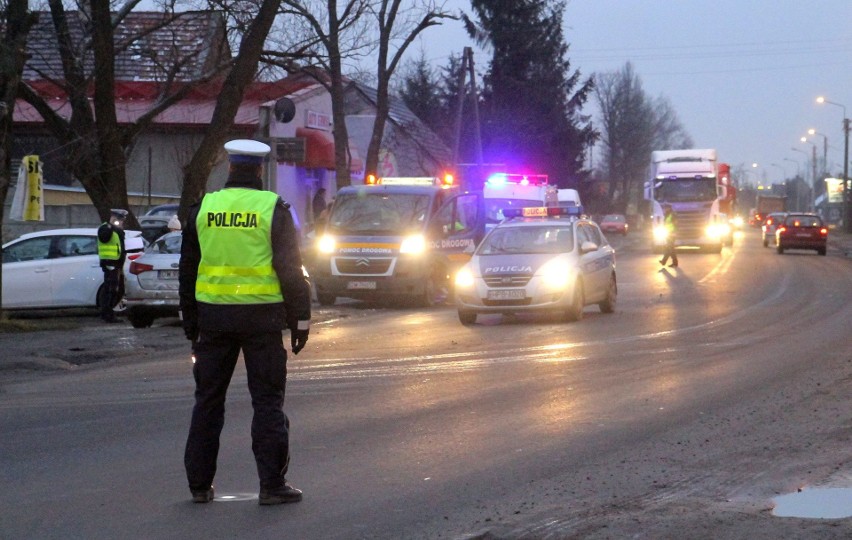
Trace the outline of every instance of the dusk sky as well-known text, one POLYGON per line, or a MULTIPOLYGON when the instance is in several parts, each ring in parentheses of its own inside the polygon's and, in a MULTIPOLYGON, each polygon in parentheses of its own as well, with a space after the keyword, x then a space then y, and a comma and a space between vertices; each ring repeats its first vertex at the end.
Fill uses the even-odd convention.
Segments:
MULTIPOLYGON (((565 12, 564 30, 572 69, 579 69, 584 76, 619 70, 630 60, 648 95, 667 97, 698 148, 717 148, 720 161, 751 168, 753 161, 759 165, 749 180, 765 179, 772 183, 810 168, 812 145, 799 140, 811 127, 828 138, 828 161, 832 173, 842 173, 844 139, 842 129, 843 108, 815 102, 818 95, 845 106, 847 117, 852 115, 852 1, 848 0, 568 0, 565 12)), ((425 50, 427 58, 442 66, 449 54, 471 45, 460 22, 449 21, 445 27, 427 30, 426 39, 412 48, 425 50)), ((478 71, 486 69, 488 52, 474 48, 478 71)), ((468 0, 449 0, 448 8, 470 11, 468 0)), ((808 139, 817 145, 817 157, 821 164, 824 139, 818 134, 808 139)))

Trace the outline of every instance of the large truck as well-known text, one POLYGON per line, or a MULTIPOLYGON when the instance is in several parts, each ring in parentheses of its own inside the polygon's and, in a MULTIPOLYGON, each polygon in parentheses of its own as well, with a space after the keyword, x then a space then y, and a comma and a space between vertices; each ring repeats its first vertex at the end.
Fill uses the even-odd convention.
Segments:
POLYGON ((727 218, 721 210, 722 201, 727 198, 729 188, 718 182, 717 154, 715 149, 655 150, 651 157, 651 179, 645 186, 645 197, 650 203, 653 228, 653 250, 662 253, 666 243, 666 230, 663 219, 664 215, 663 205, 671 205, 677 224, 675 246, 692 246, 716 253, 720 253, 728 231, 727 218))
POLYGON ((781 212, 786 212, 786 206, 787 196, 762 195, 757 195, 754 217, 754 225, 759 228, 762 226, 764 220, 770 213, 781 212))
POLYGON ((443 178, 423 177, 402 177, 370 179, 368 185, 344 187, 337 192, 325 229, 317 241, 308 266, 320 305, 331 305, 340 297, 373 300, 407 299, 421 306, 427 306, 446 301, 451 294, 451 275, 470 258, 477 244, 485 235, 485 213, 481 193, 462 192, 448 176, 443 178))

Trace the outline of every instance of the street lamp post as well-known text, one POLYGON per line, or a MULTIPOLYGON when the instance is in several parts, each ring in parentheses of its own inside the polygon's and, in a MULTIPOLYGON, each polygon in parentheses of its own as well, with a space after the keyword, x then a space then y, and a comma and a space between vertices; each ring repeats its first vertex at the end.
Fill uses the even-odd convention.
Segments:
POLYGON ((815 130, 812 128, 808 130, 808 135, 820 135, 823 139, 823 176, 826 177, 828 176, 828 167, 827 154, 828 144, 826 135, 815 130))
POLYGON ((812 192, 812 209, 816 211, 817 185, 817 173, 816 150, 816 145, 812 142, 808 141, 806 137, 801 137, 800 141, 803 143, 812 145, 812 186, 811 184, 812 192))
MULTIPOLYGON (((810 157, 806 151, 799 149, 800 148, 791 147, 791 150, 794 151, 802 153, 806 156, 806 164, 810 161, 810 157)), ((806 178, 803 178, 805 184, 807 187, 807 182, 806 178)), ((812 196, 808 198, 812 200, 812 196)))
POLYGON ((843 122, 842 127, 844 134, 844 151, 843 174, 842 197, 843 202, 844 226, 847 233, 852 233, 852 197, 849 196, 848 181, 849 147, 850 119, 847 117, 845 105, 827 100, 822 96, 817 98, 817 103, 825 103, 837 106, 843 108, 843 122))
POLYGON ((794 184, 796 189, 796 202, 795 209, 800 210, 802 205, 801 204, 801 195, 800 191, 801 183, 801 170, 800 163, 796 160, 789 158, 783 158, 784 161, 788 161, 793 162, 796 166, 796 180, 794 184))

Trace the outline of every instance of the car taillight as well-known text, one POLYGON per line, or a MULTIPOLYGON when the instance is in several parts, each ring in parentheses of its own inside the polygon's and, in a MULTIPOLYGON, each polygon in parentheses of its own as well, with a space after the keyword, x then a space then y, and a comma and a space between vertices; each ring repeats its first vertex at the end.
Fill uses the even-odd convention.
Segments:
POLYGON ((773 221, 771 218, 768 218, 766 221, 766 225, 771 225, 773 221))
POLYGON ((147 271, 151 271, 154 269, 153 265, 148 264, 140 263, 136 261, 132 261, 129 267, 129 272, 134 275, 137 275, 147 271))
POLYGON ((826 228, 821 228, 820 231, 820 235, 825 236, 827 236, 828 232, 828 229, 826 228))
POLYGON ((133 254, 128 254, 127 257, 128 260, 132 261, 138 258, 143 254, 141 253, 131 253, 133 254))
POLYGON ((777 232, 782 233, 786 232, 786 227, 782 226, 777 229, 777 232))

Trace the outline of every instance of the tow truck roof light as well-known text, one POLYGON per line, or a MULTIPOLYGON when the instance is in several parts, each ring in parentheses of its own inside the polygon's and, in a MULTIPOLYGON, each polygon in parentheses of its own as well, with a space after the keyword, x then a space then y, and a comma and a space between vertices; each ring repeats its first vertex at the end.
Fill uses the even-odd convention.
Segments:
POLYGON ((583 212, 582 206, 572 206, 570 207, 533 207, 505 208, 502 211, 505 218, 527 217, 557 217, 562 216, 579 217, 583 212))
POLYGON ((544 174, 525 174, 503 173, 495 173, 488 177, 487 183, 493 185, 500 185, 508 183, 512 183, 522 185, 544 185, 548 184, 548 175, 544 174))
POLYGON ((440 178, 436 177, 377 177, 374 175, 368 175, 364 182, 369 185, 398 185, 421 186, 438 186, 446 188, 452 187, 454 183, 454 178, 452 174, 446 174, 440 178))

